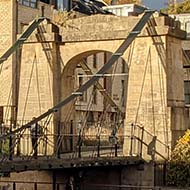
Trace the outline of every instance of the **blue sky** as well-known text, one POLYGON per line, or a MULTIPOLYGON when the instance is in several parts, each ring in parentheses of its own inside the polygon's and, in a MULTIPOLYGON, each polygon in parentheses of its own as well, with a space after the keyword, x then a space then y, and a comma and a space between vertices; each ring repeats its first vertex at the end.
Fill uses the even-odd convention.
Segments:
MULTIPOLYGON (((152 9, 160 10, 162 8, 166 7, 168 2, 168 0, 142 0, 143 4, 148 7, 152 9)), ((184 0, 177 0, 177 2, 181 2, 184 0)))
POLYGON ((154 9, 159 10, 161 8, 165 7, 167 2, 167 0, 143 0, 143 4, 148 7, 154 9))

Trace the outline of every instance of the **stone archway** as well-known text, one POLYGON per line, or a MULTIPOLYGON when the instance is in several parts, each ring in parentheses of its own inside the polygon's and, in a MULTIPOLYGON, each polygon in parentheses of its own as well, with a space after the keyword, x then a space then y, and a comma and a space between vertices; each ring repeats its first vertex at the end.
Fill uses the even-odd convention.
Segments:
MULTIPOLYGON (((73 93, 78 87, 76 87, 76 83, 80 83, 77 78, 76 74, 82 75, 84 74, 85 79, 82 81, 85 82, 89 79, 85 75, 85 71, 77 67, 81 61, 85 59, 88 66, 92 73, 96 73, 109 59, 112 54, 113 53, 99 50, 91 50, 77 55, 70 59, 64 68, 62 73, 61 82, 61 98, 64 99, 73 93), (95 60, 96 66, 94 63, 95 60)), ((82 115, 84 116, 88 112, 92 114, 91 119, 93 118, 93 122, 97 122, 99 116, 98 115, 103 113, 104 110, 108 103, 106 99, 102 96, 100 92, 97 92, 96 102, 92 102, 92 95, 94 86, 91 86, 82 96, 86 98, 81 98, 84 100, 77 99, 77 102, 72 102, 64 107, 61 111, 61 123, 63 124, 72 120, 73 121, 72 125, 66 127, 75 127, 71 130, 66 128, 65 134, 67 131, 75 133, 73 134, 78 134, 77 129, 78 124, 82 115), (68 121, 68 113, 72 108, 72 112, 68 121), (93 109, 88 107, 89 103, 93 105, 93 109)), ((115 103, 120 107, 123 112, 125 112, 125 103, 127 84, 126 86, 128 74, 124 72, 128 72, 128 66, 126 62, 123 58, 119 58, 112 68, 107 72, 108 76, 100 79, 99 82, 102 86, 108 93, 115 103), (110 76, 112 75, 112 71, 116 73, 116 75, 110 76)), ((109 106, 109 109, 107 106, 106 108, 109 113, 107 115, 109 121, 109 117, 113 119, 113 114, 117 114, 114 109, 109 106)), ((106 135, 111 134, 111 128, 105 127, 105 131, 106 135)), ((97 130, 91 128, 87 133, 93 133, 97 130)), ((123 128, 119 130, 123 130, 123 128)))

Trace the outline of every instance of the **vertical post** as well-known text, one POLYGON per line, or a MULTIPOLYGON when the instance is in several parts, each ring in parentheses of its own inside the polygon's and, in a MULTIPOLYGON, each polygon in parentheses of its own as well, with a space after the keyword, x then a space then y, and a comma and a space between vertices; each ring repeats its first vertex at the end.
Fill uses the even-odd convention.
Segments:
POLYGON ((57 189, 55 190, 60 190, 60 185, 61 184, 57 183, 57 189))
POLYGON ((13 190, 16 190, 16 182, 13 182, 13 190))
MULTIPOLYGON (((0 123, 0 135, 4 134, 3 133, 3 123, 0 123)), ((1 139, 0 144, 0 154, 2 154, 2 150, 3 146, 2 147, 3 143, 1 139)))
POLYGON ((142 130, 140 142, 140 157, 142 157, 143 145, 144 131, 144 127, 141 128, 142 130))
POLYGON ((52 190, 56 190, 56 171, 53 171, 53 179, 52 190))
POLYGON ((133 146, 133 134, 134 126, 132 122, 131 127, 131 137, 130 150, 130 154, 129 152, 130 156, 132 156, 133 146))
MULTIPOLYGON (((12 150, 13 146, 12 137, 11 135, 9 138, 9 160, 12 160, 12 150)), ((10 134, 12 131, 12 123, 11 121, 10 128, 10 134)))
POLYGON ((35 141, 34 146, 34 154, 33 155, 35 159, 37 159, 38 149, 38 125, 39 124, 35 123, 35 134, 34 139, 35 137, 34 143, 35 141))
POLYGON ((69 0, 68 10, 69 12, 72 8, 72 0, 69 0))
POLYGON ((154 174, 154 184, 153 182, 154 186, 154 188, 157 184, 157 167, 158 165, 154 162, 153 161, 154 174))
POLYGON ((163 184, 161 185, 166 186, 166 180, 167 172, 166 174, 167 170, 166 162, 164 162, 163 169, 163 184))
POLYGON ((78 153, 78 157, 81 158, 81 136, 79 136, 79 144, 78 153))
POLYGON ((35 181, 34 186, 34 190, 37 190, 37 183, 35 181))
POLYGON ((97 157, 100 157, 100 136, 98 136, 98 142, 97 153, 97 157))
POLYGON ((58 147, 57 152, 57 158, 60 159, 60 154, 61 142, 60 142, 62 138, 61 138, 60 134, 61 136, 61 124, 59 120, 58 124, 57 137, 58 138, 54 138, 58 141, 57 142, 56 144, 58 145, 57 149, 58 147))
POLYGON ((41 6, 41 16, 44 17, 44 11, 45 7, 43 6, 41 6))
POLYGON ((118 146, 117 145, 117 141, 115 144, 115 156, 116 158, 118 154, 117 153, 118 146))
POLYGON ((71 137, 70 138, 70 149, 72 152, 73 148, 73 139, 74 141, 73 137, 74 139, 73 132, 73 120, 71 120, 70 129, 70 133, 71 137))
POLYGON ((81 132, 83 131, 80 130, 78 139, 78 143, 77 143, 79 147, 78 148, 78 157, 81 158, 81 147, 82 143, 81 132))

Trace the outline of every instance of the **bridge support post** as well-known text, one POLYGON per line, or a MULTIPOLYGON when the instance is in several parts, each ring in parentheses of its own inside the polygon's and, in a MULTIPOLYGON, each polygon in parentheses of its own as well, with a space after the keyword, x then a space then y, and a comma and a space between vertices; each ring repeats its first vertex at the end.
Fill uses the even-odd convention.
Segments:
POLYGON ((133 150, 133 145, 134 131, 134 126, 132 122, 131 127, 131 134, 130 141, 131 139, 130 146, 130 150, 129 155, 132 156, 133 150))
POLYGON ((73 148, 73 138, 74 140, 73 131, 73 120, 71 120, 70 129, 70 133, 71 137, 70 140, 70 149, 72 152, 73 148))
POLYGON ((100 136, 98 136, 98 142, 97 153, 97 157, 100 157, 100 136))
MULTIPOLYGON (((12 151, 13 145, 12 136, 10 136, 9 139, 9 160, 12 160, 12 151)), ((10 130, 10 134, 12 131, 12 125, 11 123, 10 130)))
POLYGON ((81 158, 81 142, 79 142, 78 157, 81 158))
POLYGON ((34 186, 34 190, 37 190, 37 183, 35 181, 34 186))
POLYGON ((117 151, 117 147, 118 149, 117 144, 116 142, 115 145, 115 157, 117 157, 118 152, 117 151))
POLYGON ((16 190, 16 182, 13 182, 13 190, 16 190))
POLYGON ((61 125, 59 120, 58 125, 58 130, 57 134, 58 132, 57 143, 56 144, 58 145, 57 154, 57 158, 60 159, 60 154, 61 142, 60 142, 62 138, 61 139, 60 133, 61 135, 61 130, 60 132, 61 128, 60 130, 61 125))
POLYGON ((56 172, 54 170, 53 174, 52 179, 53 177, 52 181, 53 179, 52 190, 56 190, 56 172))

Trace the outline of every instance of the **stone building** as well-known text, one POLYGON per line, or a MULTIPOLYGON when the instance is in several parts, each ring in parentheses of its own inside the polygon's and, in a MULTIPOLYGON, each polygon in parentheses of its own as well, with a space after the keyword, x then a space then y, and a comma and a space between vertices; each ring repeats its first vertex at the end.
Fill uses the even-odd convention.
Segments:
MULTIPOLYGON (((180 24, 172 19, 163 15, 155 14, 153 19, 147 25, 118 61, 118 68, 113 68, 105 74, 109 76, 100 80, 100 84, 109 91, 112 98, 125 114, 123 138, 123 156, 141 156, 148 160, 159 160, 168 159, 171 148, 189 126, 189 119, 188 110, 185 106, 182 42, 185 38, 186 33, 180 29, 180 24), (116 77, 113 83, 109 77, 116 77), (111 70, 116 70, 112 75, 111 70)), ((0 105, 8 105, 4 111, 11 122, 17 119, 18 125, 22 125, 25 120, 31 120, 32 116, 37 116, 49 109, 73 93, 75 89, 84 82, 86 74, 79 62, 86 61, 93 73, 102 65, 96 63, 95 55, 100 58, 96 59, 104 64, 110 53, 114 53, 141 17, 122 17, 111 15, 92 15, 92 16, 68 19, 61 24, 53 24, 47 20, 42 23, 37 31, 35 31, 16 53, 3 63, 0 80, 0 105)), ((81 113, 89 111, 89 121, 96 120, 104 110, 106 104, 100 94, 96 96, 97 90, 93 86, 74 102, 68 104, 54 114, 53 118, 49 118, 48 139, 51 143, 46 151, 51 156, 56 150, 55 138, 59 131, 58 126, 63 126, 60 133, 71 135, 77 135, 77 126, 72 128, 72 121, 79 121, 81 113), (94 102, 91 107, 87 109, 87 101, 91 96, 94 102)), ((51 5, 39 2, 35 9, 10 0, 1 0, 0 7, 1 40, 0 53, 3 54, 7 48, 15 42, 19 33, 38 15, 43 15, 53 19, 54 10, 51 5)), ((41 172, 26 172, 27 181, 51 181, 55 178, 53 170, 41 172)), ((104 180, 110 181, 116 175, 116 181, 121 184, 128 184, 131 178, 125 169, 120 173, 112 174, 108 177, 102 174, 104 180)), ((30 155, 32 150, 31 143, 26 140, 31 137, 27 136, 21 138, 19 154, 30 155)), ((148 183, 144 183, 142 172, 138 170, 136 184, 149 185, 153 182, 149 179, 148 183)), ((57 181, 66 181, 67 171, 60 170, 57 174, 57 181)), ((68 147, 72 148, 68 137, 63 144, 63 151, 67 151, 68 147)), ((109 106, 108 111, 110 120, 117 111, 109 106)), ((44 150, 39 149, 39 156, 44 155, 44 150)), ((13 179, 18 178, 19 174, 12 174, 13 179)), ((86 131, 93 134, 93 131, 86 131)), ((76 142, 75 138, 72 143, 76 142)))

